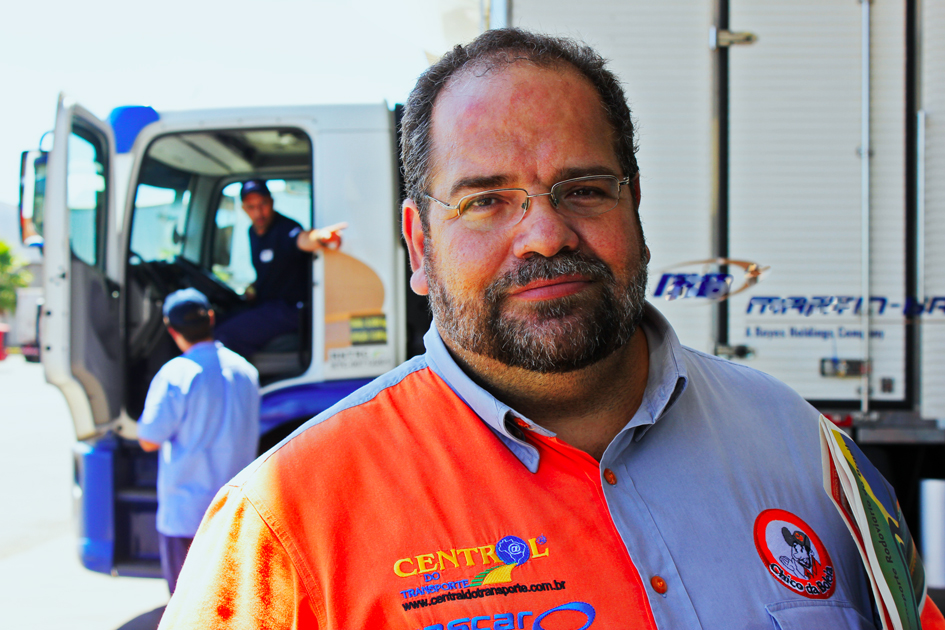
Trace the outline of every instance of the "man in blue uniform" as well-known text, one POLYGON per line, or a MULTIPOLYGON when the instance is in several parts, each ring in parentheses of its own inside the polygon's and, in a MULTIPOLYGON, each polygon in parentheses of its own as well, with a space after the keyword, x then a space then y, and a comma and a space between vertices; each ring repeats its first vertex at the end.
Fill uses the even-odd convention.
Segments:
POLYGON ((213 340, 214 315, 206 297, 194 288, 174 292, 166 298, 163 309, 164 321, 169 333, 183 354, 165 364, 152 380, 138 427, 139 442, 145 451, 159 450, 157 528, 159 533, 162 571, 172 594, 189 547, 205 512, 219 488, 255 458, 258 446, 259 422, 258 375, 256 369, 244 359, 213 340))
POLYGON ((264 180, 251 180, 244 183, 241 192, 242 207, 252 221, 249 236, 252 261, 256 274, 256 280, 247 291, 247 298, 253 306, 222 322, 217 331, 217 339, 233 351, 248 358, 277 336, 298 332, 300 323, 300 312, 310 291, 308 279, 308 267, 311 263, 311 254, 327 246, 340 245, 340 230, 346 226, 341 224, 318 230, 304 230, 299 223, 275 211, 272 197, 264 180))

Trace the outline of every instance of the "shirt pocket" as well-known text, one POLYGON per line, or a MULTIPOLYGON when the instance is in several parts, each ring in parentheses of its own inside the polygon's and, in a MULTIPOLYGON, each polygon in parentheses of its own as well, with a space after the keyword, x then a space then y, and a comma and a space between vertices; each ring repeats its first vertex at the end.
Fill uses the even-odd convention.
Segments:
POLYGON ((821 628, 833 630, 877 630, 872 621, 867 619, 850 603, 842 601, 789 601, 766 605, 766 609, 771 617, 774 630, 809 630, 821 628))

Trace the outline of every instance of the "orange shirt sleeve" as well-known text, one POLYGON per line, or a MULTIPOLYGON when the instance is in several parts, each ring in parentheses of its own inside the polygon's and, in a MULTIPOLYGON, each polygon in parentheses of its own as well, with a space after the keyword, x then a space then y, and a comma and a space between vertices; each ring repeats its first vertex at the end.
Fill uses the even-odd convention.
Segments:
POLYGON ((920 619, 921 625, 923 630, 945 630, 945 618, 932 599, 926 596, 920 619))
POLYGON ((294 565, 277 537, 238 487, 225 487, 217 496, 208 511, 189 551, 174 594, 167 606, 159 630, 199 629, 210 630, 237 628, 249 630, 266 628, 317 629, 319 625, 311 605, 311 600, 294 565))

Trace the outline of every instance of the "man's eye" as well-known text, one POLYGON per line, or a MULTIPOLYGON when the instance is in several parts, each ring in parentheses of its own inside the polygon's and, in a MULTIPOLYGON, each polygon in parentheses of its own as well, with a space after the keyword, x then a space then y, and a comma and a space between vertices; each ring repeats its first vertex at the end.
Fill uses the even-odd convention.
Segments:
POLYGON ((507 200, 499 195, 487 194, 474 197, 468 200, 461 208, 461 213, 483 213, 494 212, 507 205, 507 200))
POLYGON ((567 191, 566 196, 568 199, 579 200, 589 200, 602 199, 608 196, 606 192, 600 188, 592 186, 581 186, 567 191))

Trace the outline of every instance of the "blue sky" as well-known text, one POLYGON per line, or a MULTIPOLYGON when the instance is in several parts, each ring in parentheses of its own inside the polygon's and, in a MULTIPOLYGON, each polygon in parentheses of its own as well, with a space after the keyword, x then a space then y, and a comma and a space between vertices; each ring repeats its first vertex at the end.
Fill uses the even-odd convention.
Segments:
POLYGON ((403 102, 417 76, 428 66, 428 54, 439 55, 453 44, 477 34, 479 0, 356 0, 345 2, 318 0, 269 0, 265 3, 245 1, 173 0, 145 3, 128 0, 91 0, 87 2, 50 1, 6 3, 0 35, 0 77, 3 87, 0 102, 0 203, 17 204, 20 151, 36 147, 41 135, 53 126, 58 93, 64 91, 101 118, 118 105, 150 105, 159 111, 196 108, 357 102, 403 102))

